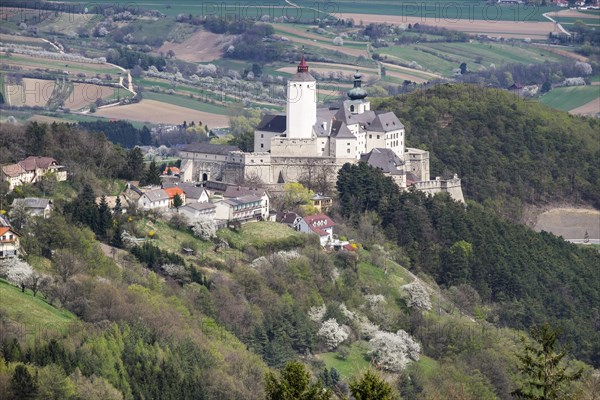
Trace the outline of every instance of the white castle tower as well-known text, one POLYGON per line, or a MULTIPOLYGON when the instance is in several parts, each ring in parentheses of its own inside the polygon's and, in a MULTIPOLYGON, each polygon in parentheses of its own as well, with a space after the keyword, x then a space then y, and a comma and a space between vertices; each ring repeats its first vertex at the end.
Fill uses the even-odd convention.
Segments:
POLYGON ((297 68, 297 73, 289 79, 287 84, 286 131, 288 138, 309 139, 312 137, 313 129, 317 119, 317 103, 316 80, 308 71, 308 65, 305 60, 303 53, 301 60, 297 68))

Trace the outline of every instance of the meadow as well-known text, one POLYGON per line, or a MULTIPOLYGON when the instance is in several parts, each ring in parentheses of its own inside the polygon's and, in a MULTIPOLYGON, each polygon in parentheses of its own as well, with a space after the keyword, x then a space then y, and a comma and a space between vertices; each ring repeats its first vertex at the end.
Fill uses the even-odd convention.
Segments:
POLYGON ((580 86, 556 88, 540 97, 539 101, 543 104, 556 109, 567 111, 574 109, 592 101, 600 96, 600 87, 596 85, 590 86, 580 86))

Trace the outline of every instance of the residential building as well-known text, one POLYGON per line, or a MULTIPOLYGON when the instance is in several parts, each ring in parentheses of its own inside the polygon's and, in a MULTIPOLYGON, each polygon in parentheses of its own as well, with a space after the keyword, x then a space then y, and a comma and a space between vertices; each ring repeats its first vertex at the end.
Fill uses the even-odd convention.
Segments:
POLYGON ((255 220, 256 221, 264 219, 263 215, 269 216, 269 210, 265 206, 261 197, 252 194, 234 198, 227 198, 217 204, 216 213, 216 218, 220 220, 244 222, 255 220))
POLYGON ((170 204, 170 200, 169 196, 165 190, 161 189, 155 189, 146 192, 141 195, 138 201, 138 207, 143 210, 158 210, 163 211, 168 209, 170 204))
POLYGON ((331 197, 322 195, 322 194, 317 193, 311 198, 314 208, 320 213, 327 212, 333 205, 333 200, 331 197))
POLYGON ((0 180, 9 182, 9 191, 11 191, 16 187, 25 184, 29 184, 39 182, 42 177, 52 174, 58 182, 67 180, 67 174, 63 166, 59 165, 55 159, 50 157, 31 156, 14 164, 3 165, 1 169, 0 180))
POLYGON ((31 216, 38 216, 44 218, 48 218, 53 208, 52 200, 48 199, 40 198, 18 198, 13 200, 12 206, 13 208, 22 205, 27 211, 31 216))
POLYGON ((20 245, 19 239, 20 235, 10 227, 0 227, 0 258, 15 257, 19 255, 20 245))
POLYGON ((331 218, 324 214, 313 215, 304 217, 299 220, 296 225, 296 230, 306 233, 313 233, 319 235, 320 239, 320 244, 324 247, 333 242, 333 228, 335 224, 331 218))
POLYGON ((237 198, 245 196, 253 195, 261 198, 261 217, 264 221, 269 219, 270 202, 270 197, 268 192, 266 189, 258 188, 251 188, 243 186, 236 185, 232 185, 227 187, 223 194, 223 198, 237 198))
POLYGON ((179 187, 170 187, 162 190, 168 195, 169 199, 169 207, 175 207, 174 202, 175 196, 179 196, 181 200, 183 206, 186 202, 186 197, 184 191, 179 187))
POLYGON ((194 223, 198 218, 203 217, 215 220, 217 205, 207 202, 190 202, 183 206, 178 209, 178 213, 188 219, 190 225, 194 223))

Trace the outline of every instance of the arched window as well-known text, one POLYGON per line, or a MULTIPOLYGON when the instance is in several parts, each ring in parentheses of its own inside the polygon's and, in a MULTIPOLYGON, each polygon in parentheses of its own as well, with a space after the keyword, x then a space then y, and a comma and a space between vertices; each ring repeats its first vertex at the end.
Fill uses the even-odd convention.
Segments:
POLYGON ((353 105, 350 106, 350 111, 353 112, 355 111, 355 106, 353 105))

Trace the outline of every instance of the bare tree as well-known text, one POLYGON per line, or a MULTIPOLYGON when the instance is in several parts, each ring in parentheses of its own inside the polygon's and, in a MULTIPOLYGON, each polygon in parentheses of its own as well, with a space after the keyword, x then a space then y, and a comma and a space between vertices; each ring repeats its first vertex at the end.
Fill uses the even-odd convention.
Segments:
POLYGON ((82 271, 84 266, 82 261, 76 254, 69 250, 65 249, 60 249, 54 253, 53 258, 53 266, 57 273, 61 278, 64 284, 71 277, 82 271))

